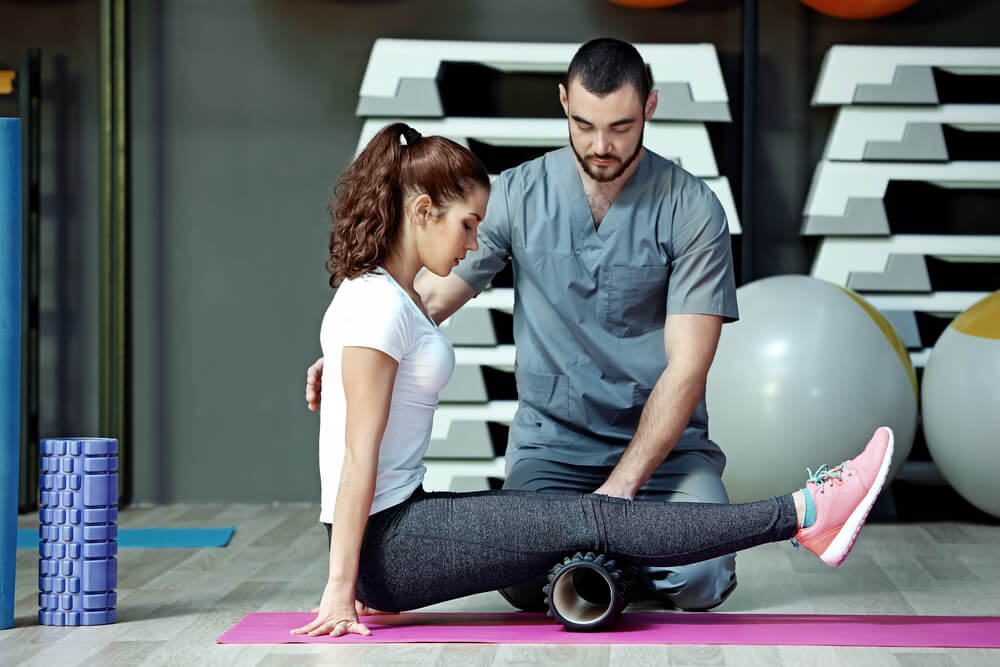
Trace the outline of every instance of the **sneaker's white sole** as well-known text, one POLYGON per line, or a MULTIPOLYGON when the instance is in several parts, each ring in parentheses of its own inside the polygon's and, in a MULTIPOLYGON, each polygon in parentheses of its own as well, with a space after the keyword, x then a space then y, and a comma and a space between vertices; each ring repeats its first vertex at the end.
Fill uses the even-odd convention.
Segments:
POLYGON ((850 552, 865 521, 874 503, 882 489, 892 460, 894 449, 894 433, 890 427, 885 427, 889 434, 889 442, 875 482, 844 524, 834 539, 820 557, 826 564, 832 567, 837 567, 844 561, 850 552))

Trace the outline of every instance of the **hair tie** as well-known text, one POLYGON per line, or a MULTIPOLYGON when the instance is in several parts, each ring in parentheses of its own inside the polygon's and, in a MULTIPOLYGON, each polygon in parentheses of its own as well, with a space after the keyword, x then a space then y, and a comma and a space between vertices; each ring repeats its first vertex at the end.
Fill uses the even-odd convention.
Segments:
POLYGON ((421 133, 409 126, 407 126, 403 129, 402 134, 408 147, 417 143, 422 137, 421 133))

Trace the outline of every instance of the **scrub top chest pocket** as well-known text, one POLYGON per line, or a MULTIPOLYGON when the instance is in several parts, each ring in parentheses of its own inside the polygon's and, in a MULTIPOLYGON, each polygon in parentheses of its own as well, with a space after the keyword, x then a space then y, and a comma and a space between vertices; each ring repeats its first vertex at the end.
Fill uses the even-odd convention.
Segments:
POLYGON ((602 272, 598 303, 600 320, 607 329, 618 337, 637 336, 664 326, 666 313, 667 285, 670 270, 669 266, 613 266, 605 268, 602 272))

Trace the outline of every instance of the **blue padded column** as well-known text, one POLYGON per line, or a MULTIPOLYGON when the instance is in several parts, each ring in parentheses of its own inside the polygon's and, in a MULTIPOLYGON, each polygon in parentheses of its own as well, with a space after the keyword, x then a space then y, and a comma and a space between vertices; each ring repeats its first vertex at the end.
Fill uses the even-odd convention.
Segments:
POLYGON ((13 627, 19 470, 20 370, 21 297, 21 180, 20 119, 0 118, 0 629, 13 627))
POLYGON ((118 447, 115 439, 82 438, 78 439, 45 439, 41 440, 40 497, 39 623, 45 625, 95 625, 111 623, 116 620, 117 554, 118 447))

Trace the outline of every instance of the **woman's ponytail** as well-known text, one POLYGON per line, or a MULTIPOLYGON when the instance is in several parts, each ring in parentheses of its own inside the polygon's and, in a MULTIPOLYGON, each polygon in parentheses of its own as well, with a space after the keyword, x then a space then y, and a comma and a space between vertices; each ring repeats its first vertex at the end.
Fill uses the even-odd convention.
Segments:
POLYGON ((332 221, 327 268, 330 273, 330 285, 336 287, 342 281, 372 271, 382 265, 394 248, 403 219, 404 198, 410 193, 427 193, 436 207, 463 197, 476 187, 489 188, 489 176, 482 164, 468 149, 448 139, 437 136, 425 137, 404 122, 389 124, 375 135, 336 184, 333 199, 328 208, 332 221))

